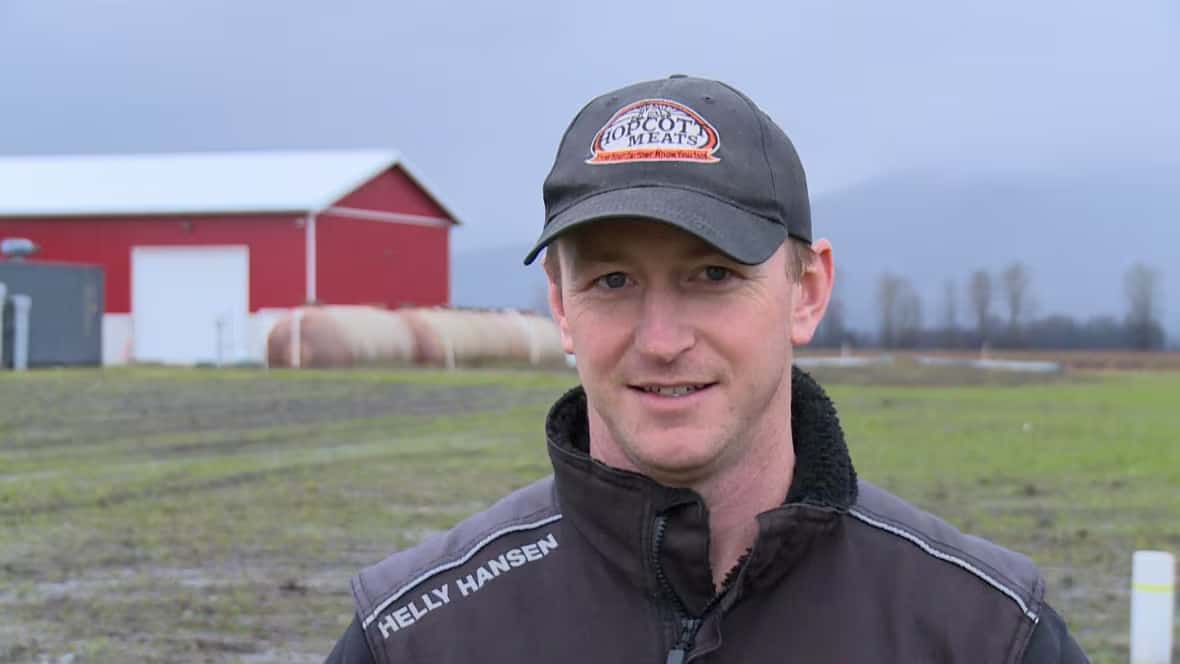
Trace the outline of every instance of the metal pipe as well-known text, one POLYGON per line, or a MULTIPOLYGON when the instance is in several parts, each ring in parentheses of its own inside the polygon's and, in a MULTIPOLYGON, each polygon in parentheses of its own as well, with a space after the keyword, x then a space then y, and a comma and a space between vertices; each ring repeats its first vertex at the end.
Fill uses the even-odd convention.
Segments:
POLYGON ((5 283, 0 282, 0 369, 4 368, 4 343, 3 343, 5 327, 4 323, 5 319, 7 288, 5 283))
POLYGON ((317 296, 317 291, 316 287, 317 275, 316 227, 317 213, 308 214, 305 230, 305 251, 306 255, 305 268, 306 275, 305 298, 307 304, 315 303, 317 296))
POLYGON ((303 308, 298 308, 293 311, 291 327, 291 342, 289 366, 292 368, 300 368, 302 351, 301 334, 302 321, 304 314, 303 308))
POLYGON ((31 295, 15 294, 11 296, 14 308, 13 370, 26 370, 28 365, 29 319, 29 313, 32 303, 31 295))

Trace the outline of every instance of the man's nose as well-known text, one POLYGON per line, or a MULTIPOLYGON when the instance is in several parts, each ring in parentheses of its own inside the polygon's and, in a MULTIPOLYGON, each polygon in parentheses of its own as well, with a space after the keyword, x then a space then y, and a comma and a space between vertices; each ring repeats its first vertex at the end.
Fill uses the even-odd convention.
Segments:
POLYGON ((658 291, 650 291, 645 295, 640 319, 637 326, 635 342, 636 348, 641 354, 665 363, 673 361, 683 353, 692 348, 695 342, 695 333, 685 318, 685 313, 675 297, 658 291))

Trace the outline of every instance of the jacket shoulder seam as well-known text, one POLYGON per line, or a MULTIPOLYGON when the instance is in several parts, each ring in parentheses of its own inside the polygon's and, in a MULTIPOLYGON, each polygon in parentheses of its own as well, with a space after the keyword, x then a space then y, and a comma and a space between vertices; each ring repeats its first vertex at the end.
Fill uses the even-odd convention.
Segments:
POLYGON ((994 574, 982 569, 983 565, 968 555, 956 555, 945 550, 945 546, 913 530, 857 505, 851 508, 848 513, 858 520, 872 527, 908 541, 933 558, 952 564, 975 576, 1013 601, 1027 618, 1035 624, 1040 620, 1037 611, 1026 602, 1019 592, 998 578, 999 574, 994 574))
POLYGON ((437 575, 463 565, 488 545, 506 535, 535 529, 562 520, 562 513, 556 512, 540 518, 538 516, 555 510, 551 505, 524 516, 508 520, 485 530, 470 539, 454 552, 436 558, 409 574, 410 580, 398 586, 384 599, 375 605, 362 619, 362 629, 366 630, 380 615, 383 611, 415 587, 437 575))

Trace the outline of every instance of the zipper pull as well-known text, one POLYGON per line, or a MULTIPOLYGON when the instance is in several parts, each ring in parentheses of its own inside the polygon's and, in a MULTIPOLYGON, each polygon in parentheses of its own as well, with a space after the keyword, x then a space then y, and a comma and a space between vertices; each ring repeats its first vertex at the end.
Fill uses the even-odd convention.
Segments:
POLYGON ((689 651, 691 650, 696 634, 700 627, 702 620, 693 618, 682 618, 681 621, 682 632, 676 644, 669 650, 664 664, 683 664, 689 651))

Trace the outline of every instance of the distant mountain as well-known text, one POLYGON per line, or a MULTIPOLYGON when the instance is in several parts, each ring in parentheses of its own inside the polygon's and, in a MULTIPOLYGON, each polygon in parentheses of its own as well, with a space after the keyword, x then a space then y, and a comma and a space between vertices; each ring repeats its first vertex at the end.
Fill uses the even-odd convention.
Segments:
MULTIPOLYGON (((946 280, 954 280, 960 325, 968 324, 965 285, 971 271, 982 268, 994 274, 1018 259, 1030 269, 1034 316, 1061 313, 1082 318, 1100 315, 1124 316, 1123 273, 1136 261, 1143 261, 1162 273, 1162 318, 1172 343, 1180 339, 1180 164, 1105 164, 1080 166, 1067 173, 1003 172, 957 169, 910 171, 873 179, 844 190, 817 197, 812 206, 815 236, 831 238, 837 260, 839 297, 843 300, 851 327, 874 332, 876 324, 875 295, 878 276, 887 270, 909 278, 923 299, 923 317, 927 325, 941 320, 946 280)), ((545 281, 538 266, 525 270, 519 262, 530 247, 523 245, 459 253, 453 258, 453 299, 457 305, 539 307, 545 281)), ((993 313, 1003 315, 997 291, 993 313)))
MULTIPOLYGON (((1030 270, 1034 315, 1061 313, 1081 318, 1107 314, 1121 318, 1126 311, 1122 277, 1129 266, 1141 260, 1161 272, 1162 319, 1173 340, 1180 336, 1180 163, 1152 166, 1109 165, 1056 174, 943 171, 910 172, 876 179, 816 199, 812 218, 817 235, 831 238, 837 259, 839 290, 853 327, 872 331, 876 323, 875 295, 878 276, 886 270, 909 278, 923 298, 924 322, 937 322, 944 307, 945 281, 954 279, 960 325, 968 321, 965 288, 970 271, 981 268, 995 274, 1013 261, 1023 261, 1030 270)), ((998 292, 994 313, 1003 314, 998 292)))

